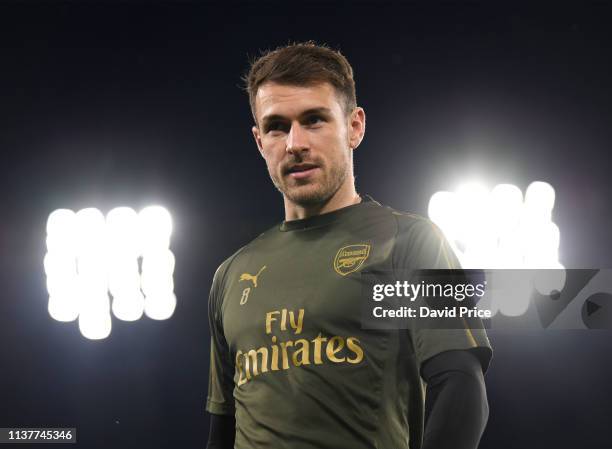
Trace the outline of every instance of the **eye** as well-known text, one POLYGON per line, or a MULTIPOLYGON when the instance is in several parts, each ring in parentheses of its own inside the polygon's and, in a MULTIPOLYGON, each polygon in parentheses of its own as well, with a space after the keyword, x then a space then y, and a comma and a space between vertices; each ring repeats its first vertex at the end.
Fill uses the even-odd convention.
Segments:
POLYGON ((324 122, 324 118, 318 115, 312 115, 308 117, 307 117, 305 121, 307 125, 315 125, 321 122, 324 122))
POLYGON ((272 131, 278 131, 280 128, 280 123, 276 122, 271 122, 273 123, 268 123, 266 126, 266 133, 268 133, 272 131))
POLYGON ((279 122, 270 122, 266 127, 266 132, 277 131, 282 131, 284 128, 283 123, 279 122))

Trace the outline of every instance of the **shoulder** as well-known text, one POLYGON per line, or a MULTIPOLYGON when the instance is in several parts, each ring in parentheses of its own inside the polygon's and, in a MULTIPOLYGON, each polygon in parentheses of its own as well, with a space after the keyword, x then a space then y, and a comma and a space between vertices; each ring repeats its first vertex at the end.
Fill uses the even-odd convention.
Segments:
POLYGON ((409 251, 420 246, 440 245, 445 243, 445 238, 440 228, 429 219, 421 215, 411 212, 399 210, 379 202, 369 197, 372 207, 367 208, 367 213, 374 223, 379 225, 384 224, 388 228, 394 229, 394 247, 398 250, 409 251))
POLYGON ((247 255, 252 251, 260 244, 278 230, 278 224, 276 224, 259 235, 248 243, 241 247, 230 256, 225 259, 216 269, 213 279, 213 288, 216 286, 222 286, 228 273, 229 273, 236 260, 247 255))
POLYGON ((418 268, 444 268, 459 267, 460 265, 452 249, 440 228, 429 219, 418 214, 401 211, 387 207, 396 224, 396 232, 393 253, 393 266, 405 268, 411 267, 418 268))
POLYGON ((417 241, 426 238, 443 239, 443 235, 438 226, 429 219, 421 215, 414 213, 395 209, 389 206, 385 206, 379 204, 387 217, 395 222, 397 232, 396 238, 403 243, 408 243, 411 241, 417 241))
POLYGON ((427 218, 417 214, 407 213, 395 211, 393 214, 396 218, 398 225, 398 237, 405 241, 411 241, 432 240, 438 242, 444 241, 444 236, 442 231, 434 222, 427 218))

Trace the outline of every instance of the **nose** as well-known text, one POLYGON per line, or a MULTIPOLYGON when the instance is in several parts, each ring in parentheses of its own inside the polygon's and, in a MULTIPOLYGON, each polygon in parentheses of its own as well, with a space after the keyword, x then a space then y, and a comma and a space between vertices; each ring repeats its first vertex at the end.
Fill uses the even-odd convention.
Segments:
POLYGON ((308 141, 308 137, 306 131, 302 129, 299 123, 293 123, 289 132, 287 136, 286 145, 286 152, 291 153, 301 152, 309 149, 308 141))

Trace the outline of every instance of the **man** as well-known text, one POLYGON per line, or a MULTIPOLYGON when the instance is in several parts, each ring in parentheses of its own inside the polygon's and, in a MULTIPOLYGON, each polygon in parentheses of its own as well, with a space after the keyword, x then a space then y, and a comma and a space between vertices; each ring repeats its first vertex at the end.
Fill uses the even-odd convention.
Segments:
POLYGON ((477 447, 487 419, 488 411, 483 377, 492 353, 483 329, 432 330, 424 328, 375 330, 362 329, 360 304, 361 274, 365 269, 399 270, 458 268, 457 260, 436 227, 423 217, 400 213, 356 192, 353 171, 353 152, 362 141, 365 130, 365 111, 356 105, 352 67, 340 53, 311 42, 286 46, 265 54, 253 63, 246 79, 254 121, 253 136, 274 185, 283 194, 285 220, 259 236, 222 263, 215 274, 209 300, 211 339, 211 360, 207 409, 212 414, 208 448, 295 448, 464 449, 477 447), (421 380, 427 384, 424 400, 421 380))

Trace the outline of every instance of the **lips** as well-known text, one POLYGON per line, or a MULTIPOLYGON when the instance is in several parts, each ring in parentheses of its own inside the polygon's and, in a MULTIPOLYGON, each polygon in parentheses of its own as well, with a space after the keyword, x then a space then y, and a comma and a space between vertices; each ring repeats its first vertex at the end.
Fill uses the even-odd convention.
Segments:
POLYGON ((287 168, 286 171, 287 174, 303 172, 319 167, 317 165, 308 163, 301 163, 299 164, 295 164, 287 168))
POLYGON ((289 166, 285 171, 285 175, 295 180, 302 181, 308 180, 319 170, 319 166, 309 163, 300 163, 289 166))

